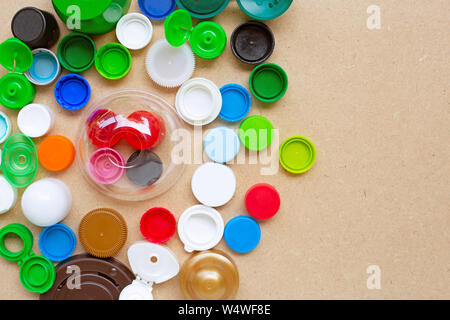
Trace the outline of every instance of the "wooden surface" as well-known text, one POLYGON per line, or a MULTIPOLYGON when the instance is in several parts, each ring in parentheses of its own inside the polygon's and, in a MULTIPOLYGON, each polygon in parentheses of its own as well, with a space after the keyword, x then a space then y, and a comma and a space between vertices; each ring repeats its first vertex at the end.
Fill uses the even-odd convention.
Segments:
MULTIPOLYGON (((260 176, 260 165, 232 165, 238 181, 237 194, 230 203, 219 209, 226 221, 245 212, 243 200, 246 190, 255 183, 268 182, 277 187, 282 197, 282 209, 276 217, 262 224, 262 242, 255 251, 245 255, 232 254, 223 241, 217 246, 233 256, 239 268, 241 284, 237 299, 381 298, 450 298, 449 212, 450 142, 449 109, 450 49, 449 20, 450 2, 446 0, 413 1, 389 1, 305 0, 295 2, 284 16, 268 23, 276 35, 276 49, 270 60, 284 67, 290 78, 288 93, 280 102, 267 106, 254 101, 251 113, 267 116, 280 131, 281 139, 302 134, 314 142, 318 151, 316 164, 308 174, 292 176, 280 169, 276 175, 260 176), (381 7, 381 30, 369 30, 366 25, 368 6, 373 4, 381 7), (366 268, 377 264, 381 271, 381 290, 368 290, 366 268)), ((197 165, 190 165, 173 189, 154 200, 131 204, 112 200, 91 189, 81 176, 77 165, 62 173, 53 174, 40 167, 37 178, 56 177, 67 183, 73 193, 73 208, 64 223, 76 230, 83 215, 97 207, 113 207, 125 216, 130 231, 126 246, 116 258, 127 264, 126 247, 142 238, 138 230, 139 219, 146 210, 155 206, 167 207, 177 216, 196 202, 190 190, 190 178, 197 165)), ((146 49, 133 53, 133 67, 128 77, 116 82, 103 79, 94 68, 84 74, 91 83, 94 100, 114 90, 128 88, 148 89, 174 103, 176 90, 164 90, 155 85, 143 70, 146 49)), ((221 86, 232 81, 247 86, 250 69, 236 61, 228 46, 226 52, 214 61, 199 60, 195 76, 209 78, 221 86)), ((57 105, 51 87, 38 88, 35 102, 49 105, 56 115, 56 125, 52 134, 64 134, 75 141, 81 114, 67 112, 57 105)), ((29 293, 20 285, 17 265, 3 260, 0 264, 0 299, 35 299, 39 296, 29 293)), ((54 12, 50 0, 17 0, 0 2, 1 40, 12 37, 9 26, 14 13, 24 6, 31 5, 54 12)), ((233 0, 227 10, 214 19, 225 27, 228 37, 236 26, 247 19, 233 0)), ((41 229, 33 226, 23 217, 19 202, 12 211, 0 217, 0 227, 15 221, 27 225, 35 236, 34 250, 38 253, 37 239, 41 229)), ((157 299, 178 299, 183 298, 177 277, 154 288, 157 299)), ((168 244, 182 264, 188 256, 176 235, 168 244)), ((117 38, 112 33, 94 38, 98 47, 117 38)), ((163 37, 162 24, 156 24, 152 43, 163 37)), ((138 12, 137 1, 133 1, 131 12, 138 12)), ((15 123, 15 112, 6 110, 15 123)), ((78 241, 76 253, 84 252, 78 241)), ((61 25, 62 34, 69 32, 61 25)), ((208 127, 220 124, 218 120, 208 127)))

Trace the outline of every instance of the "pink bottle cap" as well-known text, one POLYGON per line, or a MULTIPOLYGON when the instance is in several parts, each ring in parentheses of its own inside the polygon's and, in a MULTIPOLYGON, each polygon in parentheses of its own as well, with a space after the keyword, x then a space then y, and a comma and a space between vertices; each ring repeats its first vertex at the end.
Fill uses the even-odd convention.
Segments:
POLYGON ((120 179, 124 172, 125 161, 122 155, 117 151, 113 149, 109 148, 103 148, 99 149, 92 154, 89 161, 89 172, 93 179, 97 182, 104 185, 112 184, 116 182, 120 179))

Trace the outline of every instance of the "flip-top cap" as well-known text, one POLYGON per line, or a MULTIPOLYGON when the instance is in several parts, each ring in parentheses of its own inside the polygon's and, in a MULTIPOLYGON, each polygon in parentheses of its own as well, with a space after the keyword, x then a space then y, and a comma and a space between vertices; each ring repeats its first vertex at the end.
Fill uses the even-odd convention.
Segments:
POLYGON ((0 64, 8 70, 13 72, 22 73, 26 72, 32 65, 33 61, 33 56, 31 51, 27 45, 20 40, 16 38, 11 38, 0 44, 0 64))

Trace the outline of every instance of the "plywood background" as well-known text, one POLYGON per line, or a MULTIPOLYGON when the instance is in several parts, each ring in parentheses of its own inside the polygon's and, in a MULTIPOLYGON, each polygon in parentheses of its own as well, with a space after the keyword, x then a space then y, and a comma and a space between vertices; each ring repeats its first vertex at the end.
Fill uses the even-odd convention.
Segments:
MULTIPOLYGON (((280 190, 283 208, 276 217, 262 224, 262 242, 254 252, 244 255, 232 254, 239 268, 241 284, 237 299, 380 298, 450 298, 449 210, 450 142, 450 69, 449 0, 414 1, 360 0, 297 0, 284 16, 268 23, 276 35, 276 51, 270 60, 284 67, 290 77, 290 87, 284 99, 268 107, 255 101, 251 113, 267 116, 280 131, 282 139, 299 134, 309 137, 315 142, 318 152, 317 163, 309 173, 293 177, 281 170, 274 176, 261 176, 258 165, 232 165, 238 180, 238 192, 230 203, 219 209, 226 221, 236 215, 245 214, 243 199, 246 190, 256 182, 269 182, 280 190), (377 264, 382 271, 381 290, 367 290, 366 267, 377 264), (382 22, 380 31, 366 28, 367 6, 380 5, 382 22)), ((172 190, 156 199, 131 205, 106 198, 89 187, 75 165, 65 172, 53 175, 40 167, 38 178, 50 176, 61 179, 71 187, 74 199, 73 210, 64 222, 76 231, 82 215, 97 207, 113 207, 125 216, 130 232, 126 247, 116 257, 127 264, 126 248, 141 237, 137 227, 141 215, 152 206, 166 206, 178 217, 188 207, 196 203, 188 185, 196 165, 189 166, 180 180, 172 190)), ((151 90, 173 103, 176 91, 158 88, 143 71, 146 49, 133 54, 133 69, 126 78, 116 82, 104 80, 94 68, 85 74, 93 89, 93 100, 117 89, 136 88, 151 90)), ((215 61, 199 61, 195 76, 210 78, 220 86, 233 81, 247 86, 250 69, 237 62, 229 48, 215 61)), ((56 125, 52 133, 65 135, 75 140, 81 114, 67 112, 56 104, 51 87, 37 89, 36 102, 49 105, 56 114, 56 125)), ((29 293, 19 284, 17 265, 1 260, 0 265, 0 299, 37 299, 37 295, 29 293)), ((10 23, 15 11, 30 4, 53 12, 50 0, 16 0, 0 2, 0 39, 11 38, 10 23)), ((226 11, 214 19, 223 25, 229 37, 235 27, 247 19, 233 0, 226 11)), ((154 288, 158 299, 180 299, 179 279, 175 278, 154 288)), ((15 222, 24 223, 34 232, 36 242, 41 229, 28 224, 17 204, 14 210, 0 217, 0 226, 15 222)), ((176 235, 168 244, 182 263, 188 257, 176 235)), ((114 33, 94 38, 98 47, 115 39, 114 33)), ((163 36, 162 25, 155 25, 154 42, 163 36)), ((230 253, 223 240, 218 247, 230 253)), ((130 11, 138 11, 136 0, 130 11)), ((79 242, 76 253, 84 251, 79 242)), ((14 119, 15 112, 5 110, 14 119)), ((33 250, 40 252, 36 243, 33 250)))

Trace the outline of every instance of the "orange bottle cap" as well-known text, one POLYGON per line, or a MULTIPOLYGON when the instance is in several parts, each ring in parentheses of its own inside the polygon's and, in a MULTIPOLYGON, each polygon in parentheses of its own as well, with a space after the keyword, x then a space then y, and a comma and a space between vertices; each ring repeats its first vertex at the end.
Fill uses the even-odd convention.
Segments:
POLYGON ((66 169, 70 167, 74 160, 75 156, 75 148, 72 142, 67 138, 63 136, 59 135, 54 135, 56 136, 51 136, 43 140, 39 146, 38 151, 38 155, 39 161, 44 168, 51 171, 61 171, 66 169))

